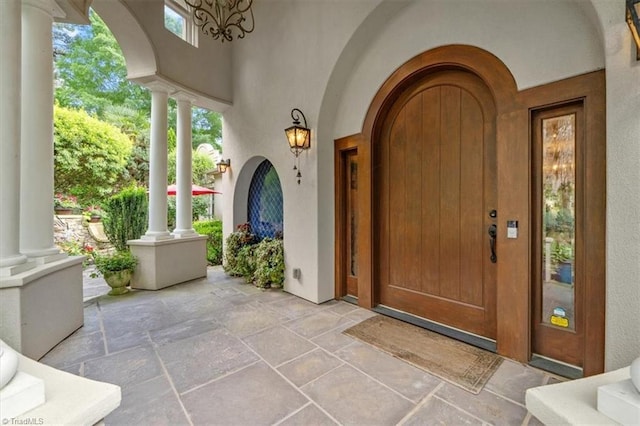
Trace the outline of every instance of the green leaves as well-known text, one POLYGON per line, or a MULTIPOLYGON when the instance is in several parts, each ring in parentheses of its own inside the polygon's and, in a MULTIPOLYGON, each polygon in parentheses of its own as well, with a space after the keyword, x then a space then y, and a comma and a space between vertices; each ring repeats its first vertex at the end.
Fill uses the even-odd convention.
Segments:
POLYGON ((255 258, 256 268, 253 276, 255 285, 262 288, 278 287, 282 287, 284 280, 284 269, 285 271, 283 240, 279 239, 265 238, 257 245, 255 252, 255 258))
MULTIPOLYGON (((114 272, 125 270, 133 271, 137 265, 138 260, 130 251, 126 250, 124 251, 117 251, 116 253, 108 255, 101 255, 98 253, 93 253, 94 262, 97 270, 103 275, 114 272)), ((92 274, 93 278, 98 274, 92 274)))
POLYGON ((198 221, 193 223, 193 227, 198 234, 207 236, 207 259, 210 265, 218 265, 222 264, 223 245, 222 242, 222 221, 218 220, 212 220, 208 221, 198 221))
POLYGON ((126 166, 132 150, 132 141, 115 127, 90 116, 85 111, 65 109, 56 105, 54 109, 54 159, 55 191, 76 196, 81 204, 91 204, 113 193, 126 179, 126 166))
POLYGON ((259 242, 251 231, 249 223, 238 226, 238 230, 227 236, 224 268, 227 273, 234 276, 244 276, 246 281, 252 283, 261 288, 282 287, 284 280, 284 269, 285 271, 283 239, 266 238, 259 242))
POLYGON ((103 207, 105 214, 103 221, 104 230, 107 237, 118 251, 125 251, 129 249, 126 241, 139 238, 146 232, 148 221, 148 205, 146 189, 137 187, 130 187, 111 197, 103 207))

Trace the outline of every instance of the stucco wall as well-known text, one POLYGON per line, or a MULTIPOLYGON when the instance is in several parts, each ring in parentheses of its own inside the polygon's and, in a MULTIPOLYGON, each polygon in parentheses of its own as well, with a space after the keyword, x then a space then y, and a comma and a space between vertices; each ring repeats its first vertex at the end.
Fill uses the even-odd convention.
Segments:
POLYGON ((627 365, 640 354, 640 61, 635 61, 635 52, 627 25, 619 18, 624 15, 624 5, 622 1, 598 0, 593 2, 602 26, 606 49, 607 120, 607 259, 606 347, 605 358, 607 370, 627 365))
MULTIPOLYGON (((268 159, 274 166, 279 176, 283 192, 284 238, 287 273, 285 283, 286 290, 315 302, 321 302, 333 298, 333 263, 328 271, 322 271, 323 284, 319 286, 319 233, 333 235, 333 227, 329 226, 319 229, 318 187, 333 187, 330 181, 319 182, 317 174, 318 151, 334 150, 331 135, 323 138, 318 131, 318 114, 330 74, 337 59, 353 31, 378 1, 282 1, 254 2, 256 33, 234 44, 233 61, 234 78, 233 89, 234 97, 233 106, 224 113, 223 137, 224 143, 224 158, 231 158, 233 168, 222 176, 222 191, 235 199, 225 199, 226 210, 223 215, 224 233, 228 235, 246 214, 246 204, 234 197, 244 197, 251 177, 239 179, 243 166, 256 167, 252 159, 258 156, 268 159), (313 133, 311 149, 300 156, 302 180, 298 186, 293 168, 294 156, 290 153, 283 131, 293 123, 290 114, 292 107, 302 110, 313 133), (291 276, 293 268, 301 268, 301 280, 294 280, 291 276), (270 30, 259 33, 259 27, 270 30), (236 214, 230 209, 236 204, 236 214), (235 188, 236 182, 243 188, 235 188)), ((328 247, 326 243, 322 245, 323 252, 328 247)))

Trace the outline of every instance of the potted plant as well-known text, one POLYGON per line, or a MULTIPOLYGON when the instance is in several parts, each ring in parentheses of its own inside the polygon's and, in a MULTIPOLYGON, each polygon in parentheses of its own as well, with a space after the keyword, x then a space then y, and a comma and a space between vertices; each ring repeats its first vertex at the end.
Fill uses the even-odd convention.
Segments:
POLYGON ((80 207, 77 201, 76 197, 59 193, 54 194, 54 210, 56 214, 62 215, 66 215, 73 214, 74 210, 80 207))
POLYGON ((558 275, 558 282, 572 284, 572 271, 573 251, 571 245, 558 242, 555 242, 552 248, 552 260, 558 267, 557 271, 558 275))
POLYGON ((112 289, 108 294, 111 295, 119 295, 127 293, 130 290, 126 287, 130 282, 134 270, 138 262, 137 258, 128 250, 117 251, 113 254, 103 255, 94 252, 93 256, 95 266, 98 271, 91 274, 93 278, 102 275, 107 283, 112 289))
POLYGON ((84 215, 89 222, 94 223, 98 222, 101 220, 102 216, 102 211, 99 207, 95 206, 90 206, 85 210, 84 215))

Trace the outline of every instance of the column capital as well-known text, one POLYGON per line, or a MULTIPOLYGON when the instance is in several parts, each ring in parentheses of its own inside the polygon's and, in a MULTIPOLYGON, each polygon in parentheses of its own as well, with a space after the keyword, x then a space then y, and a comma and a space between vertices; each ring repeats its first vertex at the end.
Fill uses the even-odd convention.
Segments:
POLYGON ((63 9, 59 6, 57 2, 53 0, 22 0, 23 6, 28 6, 36 8, 41 10, 49 14, 53 17, 60 18, 66 17, 66 14, 63 9))
POLYGON ((189 102, 192 106, 197 99, 196 98, 196 97, 189 93, 185 91, 180 90, 172 94, 171 97, 175 99, 176 101, 181 102, 189 102))
POLYGON ((173 92, 174 88, 170 85, 162 81, 156 80, 143 84, 143 85, 151 91, 154 92, 166 93, 167 95, 173 92))

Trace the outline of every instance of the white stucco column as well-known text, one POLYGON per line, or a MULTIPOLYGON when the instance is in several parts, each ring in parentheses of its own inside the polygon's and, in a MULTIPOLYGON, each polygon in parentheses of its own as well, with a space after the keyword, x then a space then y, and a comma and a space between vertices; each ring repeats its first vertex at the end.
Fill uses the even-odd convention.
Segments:
POLYGON ((21 40, 21 0, 6 0, 0 2, 0 101, 0 158, 0 203, 3 207, 0 211, 0 228, 2 232, 0 240, 0 267, 3 275, 10 275, 16 272, 16 266, 25 264, 27 257, 19 253, 20 193, 20 122, 21 40))
MULTIPOLYGON (((53 232, 54 185, 53 128, 53 67, 52 26, 54 14, 63 14, 53 0, 22 0, 22 76, 21 87, 22 93, 21 116, 21 151, 20 174, 22 182, 20 196, 20 251, 40 263, 46 263, 60 258, 60 250, 54 245, 53 232)), ((3 103, 8 102, 2 98, 3 103)))
POLYGON ((182 96, 177 96, 177 144, 176 167, 176 227, 173 232, 174 236, 181 237, 194 236, 196 234, 192 226, 192 195, 191 191, 192 179, 192 105, 190 98, 182 96))
POLYGON ((149 166, 149 227, 142 239, 147 240, 160 240, 172 238, 167 228, 167 171, 168 155, 167 151, 168 101, 168 89, 160 84, 150 86, 152 99, 151 112, 151 132, 149 166))

